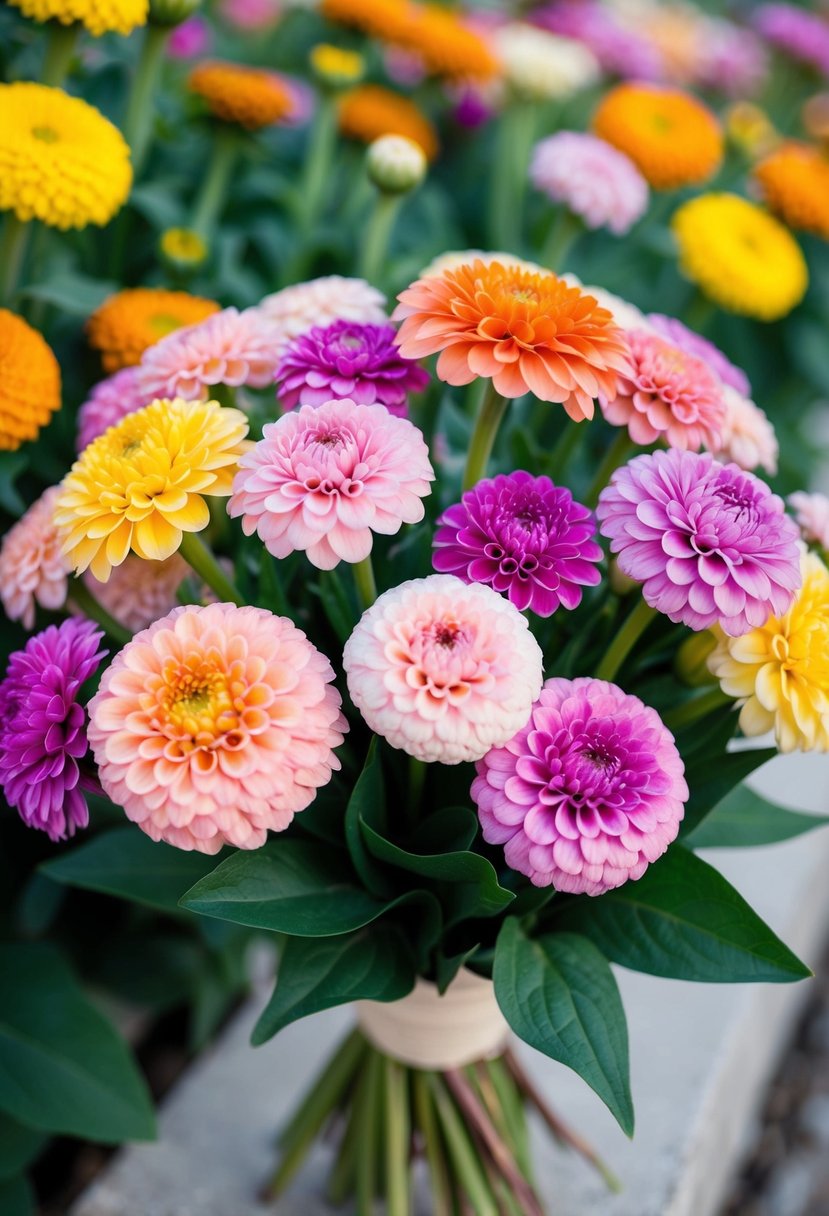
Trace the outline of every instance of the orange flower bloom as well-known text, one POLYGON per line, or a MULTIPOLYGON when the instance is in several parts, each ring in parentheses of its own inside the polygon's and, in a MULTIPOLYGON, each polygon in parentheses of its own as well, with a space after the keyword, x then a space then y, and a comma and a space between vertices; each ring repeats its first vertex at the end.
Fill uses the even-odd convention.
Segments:
POLYGON ((16 451, 25 441, 34 439, 61 404, 61 383, 59 366, 53 352, 39 332, 18 316, 0 308, 0 450, 16 451))
POLYGON ((87 336, 91 346, 100 351, 104 369, 109 373, 138 364, 144 351, 174 330, 200 322, 219 310, 219 305, 213 301, 178 291, 169 291, 159 288, 138 288, 121 291, 108 298, 89 318, 87 324, 87 336))
POLYGON ((791 141, 781 146, 755 167, 754 175, 761 188, 765 203, 792 228, 809 231, 829 241, 829 160, 815 147, 791 141))
POLYGON ((344 95, 339 104, 339 123, 342 134, 369 144, 379 137, 389 134, 406 136, 420 146, 429 160, 435 159, 438 149, 437 133, 430 121, 411 101, 399 94, 382 86, 370 84, 357 87, 344 95))
POLYGON ((358 29, 372 37, 391 42, 395 41, 405 29, 409 19, 410 7, 408 0, 322 0, 321 11, 324 17, 330 21, 358 29))
POLYGON ((189 75, 188 86, 191 91, 203 98, 212 114, 223 121, 238 124, 251 130, 274 124, 289 116, 295 105, 294 99, 290 91, 276 73, 222 61, 207 61, 197 66, 189 75))
POLYGON ((464 385, 479 377, 491 378, 495 389, 506 398, 517 398, 529 392, 542 400, 559 402, 576 422, 594 415, 594 397, 616 396, 618 374, 631 375, 627 344, 611 313, 591 296, 549 272, 536 273, 496 262, 488 265, 478 260, 436 276, 419 280, 401 294, 394 318, 403 320, 397 339, 403 357, 418 359, 440 351, 437 367, 438 376, 451 385, 464 385))
POLYGON ((682 91, 649 84, 624 83, 617 86, 605 96, 594 115, 593 126, 595 133, 628 155, 655 189, 673 189, 706 181, 717 171, 723 157, 723 135, 716 117, 697 99, 682 91))

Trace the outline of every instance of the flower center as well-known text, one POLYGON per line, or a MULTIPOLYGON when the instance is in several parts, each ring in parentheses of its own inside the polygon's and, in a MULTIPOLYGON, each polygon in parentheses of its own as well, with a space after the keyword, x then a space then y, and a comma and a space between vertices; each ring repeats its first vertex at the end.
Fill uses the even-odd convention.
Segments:
POLYGON ((202 663, 195 667, 183 666, 165 674, 165 686, 161 696, 161 705, 169 724, 199 744, 207 744, 237 727, 238 721, 225 673, 202 663))
POLYGON ((774 636, 771 645, 772 654, 777 661, 781 663, 786 663, 789 658, 789 643, 786 637, 779 633, 774 636))
POLYGON ((58 142, 60 138, 59 133, 53 128, 45 125, 32 128, 32 135, 37 139, 45 143, 50 144, 58 142))
POLYGON ((438 645, 446 649, 453 649, 455 646, 461 633, 460 626, 454 622, 442 621, 436 623, 433 628, 432 635, 434 642, 438 645))
POLYGON ((165 336, 181 327, 182 323, 180 318, 168 313, 155 313, 148 318, 149 326, 153 332, 157 333, 160 337, 165 336))

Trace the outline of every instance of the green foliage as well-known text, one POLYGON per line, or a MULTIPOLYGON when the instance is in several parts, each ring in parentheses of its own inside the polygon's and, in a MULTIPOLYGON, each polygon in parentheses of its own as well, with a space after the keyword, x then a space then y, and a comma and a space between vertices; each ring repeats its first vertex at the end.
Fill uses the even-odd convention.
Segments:
POLYGON ((792 838, 829 823, 829 816, 803 813, 790 810, 770 802, 745 785, 740 785, 725 797, 687 838, 685 842, 690 848, 733 847, 745 847, 771 844, 792 838))

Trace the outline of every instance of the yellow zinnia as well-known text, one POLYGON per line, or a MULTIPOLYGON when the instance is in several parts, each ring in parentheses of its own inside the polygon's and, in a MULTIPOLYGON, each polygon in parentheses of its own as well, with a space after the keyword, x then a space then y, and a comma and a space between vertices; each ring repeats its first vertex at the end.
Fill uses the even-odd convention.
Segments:
POLYGON ((149 7, 148 0, 9 0, 10 4, 18 8, 26 17, 39 22, 55 20, 66 26, 79 21, 92 35, 99 36, 112 31, 126 36, 134 29, 145 24, 147 20, 149 7))
POLYGON ((746 736, 756 736, 774 730, 778 747, 783 753, 795 750, 829 750, 829 571, 817 555, 812 552, 802 558, 803 586, 790 610, 781 618, 772 618, 762 627, 736 639, 718 633, 718 645, 708 661, 710 669, 720 682, 723 692, 741 701, 740 726, 746 736))
POLYGON ((106 583, 113 567, 121 564, 131 550, 143 559, 163 561, 179 549, 183 533, 200 532, 209 523, 209 511, 203 495, 228 497, 239 458, 250 446, 245 439, 249 426, 245 415, 236 409, 224 408, 214 401, 192 402, 177 399, 160 399, 131 414, 93 441, 83 452, 63 482, 55 507, 55 521, 62 535, 62 548, 77 574, 89 568, 96 579, 106 583))
POLYGON ((767 321, 776 320, 786 315, 800 302, 808 287, 808 269, 801 250, 787 229, 761 208, 739 196, 724 193, 702 195, 682 205, 673 216, 672 226, 679 245, 681 270, 708 296, 725 310, 767 321))
POLYGON ((34 439, 61 404, 61 381, 59 365, 51 349, 39 332, 22 319, 8 310, 0 309, 0 450, 16 450, 25 441, 34 439))

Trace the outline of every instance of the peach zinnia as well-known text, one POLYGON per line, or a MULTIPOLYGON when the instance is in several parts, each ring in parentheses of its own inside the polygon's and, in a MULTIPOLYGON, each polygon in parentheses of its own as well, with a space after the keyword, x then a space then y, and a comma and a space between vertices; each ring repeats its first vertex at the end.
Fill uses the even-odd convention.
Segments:
POLYGON ((491 378, 495 390, 504 397, 515 398, 531 393, 541 400, 560 403, 575 421, 593 417, 595 397, 613 400, 617 391, 617 377, 630 374, 627 344, 611 313, 591 296, 549 272, 536 273, 516 267, 479 260, 418 281, 402 293, 394 318, 403 320, 397 339, 404 358, 420 359, 439 351, 437 375, 451 385, 466 385, 478 377, 491 378))

